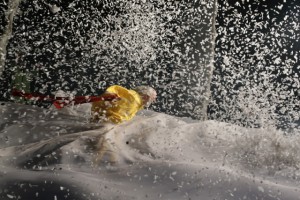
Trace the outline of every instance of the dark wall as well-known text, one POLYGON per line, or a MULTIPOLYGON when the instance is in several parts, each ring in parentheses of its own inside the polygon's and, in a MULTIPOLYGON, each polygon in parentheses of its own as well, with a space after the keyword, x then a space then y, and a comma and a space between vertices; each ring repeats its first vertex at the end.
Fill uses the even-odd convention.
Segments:
POLYGON ((5 1, 0 2, 0 34, 1 36, 4 32, 4 29, 7 24, 7 20, 5 18, 5 13, 8 7, 7 2, 8 4, 8 0, 3 0, 5 1))

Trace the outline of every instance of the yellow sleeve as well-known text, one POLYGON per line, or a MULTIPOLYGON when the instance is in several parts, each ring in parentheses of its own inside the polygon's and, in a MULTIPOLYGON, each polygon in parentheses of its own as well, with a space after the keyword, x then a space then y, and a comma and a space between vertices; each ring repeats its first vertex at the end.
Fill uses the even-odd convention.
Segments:
POLYGON ((121 86, 117 85, 115 85, 108 87, 106 90, 106 92, 113 93, 117 94, 118 96, 123 97, 127 96, 127 95, 129 91, 129 90, 121 86))
POLYGON ((98 113, 98 114, 102 113, 102 115, 105 114, 106 118, 111 121, 115 123, 119 123, 123 121, 129 120, 134 117, 137 112, 143 108, 142 100, 139 94, 133 90, 129 90, 121 86, 115 85, 113 85, 106 89, 106 92, 117 94, 120 98, 121 99, 117 101, 109 104, 104 104, 106 103, 102 102, 93 103, 92 111, 98 113))

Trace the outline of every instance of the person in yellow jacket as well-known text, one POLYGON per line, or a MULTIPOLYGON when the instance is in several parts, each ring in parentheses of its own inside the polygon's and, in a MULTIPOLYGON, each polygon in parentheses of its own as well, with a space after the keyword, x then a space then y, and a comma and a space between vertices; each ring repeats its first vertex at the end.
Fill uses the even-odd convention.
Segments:
MULTIPOLYGON (((151 103, 155 101, 157 95, 156 91, 152 88, 148 86, 140 86, 133 89, 127 89, 121 86, 114 85, 107 88, 105 93, 100 96, 101 101, 96 101, 92 102, 91 112, 92 114, 92 120, 95 122, 111 122, 117 124, 127 121, 133 118, 139 110, 149 106, 151 103)), ((113 164, 118 163, 119 156, 114 145, 111 141, 111 137, 116 138, 113 140, 117 141, 121 140, 121 135, 112 131, 109 135, 105 134, 100 137, 96 147, 97 150, 92 162, 96 166, 103 162, 113 164), (108 160, 104 161, 106 154, 108 160)))
POLYGON ((102 96, 104 97, 112 95, 116 97, 111 101, 100 101, 92 102, 92 109, 91 107, 93 121, 107 121, 112 122, 117 124, 131 119, 135 116, 137 112, 145 107, 148 107, 151 103, 155 101, 157 94, 155 90, 151 87, 147 86, 140 86, 133 89, 127 89, 121 86, 117 85, 113 85, 106 89, 106 92, 102 96))

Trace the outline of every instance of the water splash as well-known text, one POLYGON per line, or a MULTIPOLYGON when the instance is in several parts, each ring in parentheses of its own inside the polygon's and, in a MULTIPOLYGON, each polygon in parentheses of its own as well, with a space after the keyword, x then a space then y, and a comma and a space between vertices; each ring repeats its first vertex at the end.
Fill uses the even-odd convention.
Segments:
POLYGON ((279 127, 285 129, 293 128, 297 120, 299 120, 300 91, 299 76, 299 54, 298 52, 299 42, 298 38, 300 34, 299 27, 300 23, 299 19, 300 9, 299 4, 295 1, 277 3, 266 1, 264 3, 256 1, 252 2, 239 1, 235 3, 228 1, 220 2, 217 20, 219 24, 217 31, 218 35, 215 62, 216 61, 212 87, 213 99, 211 103, 210 118, 250 127, 279 127))
POLYGON ((7 85, 2 83, 5 96, 9 96, 11 86, 8 80, 14 77, 14 73, 17 69, 34 74, 35 92, 48 93, 59 90, 70 91, 75 91, 79 94, 98 94, 112 84, 118 84, 128 87, 144 84, 154 86, 160 95, 158 101, 152 108, 159 111, 180 116, 187 116, 200 119, 206 118, 206 107, 209 97, 214 41, 214 20, 216 8, 216 1, 160 1, 120 0, 111 2, 105 1, 96 1, 87 3, 77 0, 71 2, 51 1, 22 1, 20 5, 20 14, 16 16, 13 36, 7 48, 6 77, 3 82, 8 81, 7 85))

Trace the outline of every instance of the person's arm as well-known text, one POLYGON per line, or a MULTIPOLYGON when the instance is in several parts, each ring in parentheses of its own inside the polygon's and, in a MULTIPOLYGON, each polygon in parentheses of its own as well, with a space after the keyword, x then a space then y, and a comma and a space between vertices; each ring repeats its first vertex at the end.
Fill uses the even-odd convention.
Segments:
POLYGON ((121 98, 117 95, 118 94, 107 92, 104 93, 99 96, 95 97, 90 97, 90 102, 103 101, 108 101, 117 100, 121 98))
POLYGON ((31 99, 35 101, 47 101, 52 102, 52 103, 55 107, 59 109, 63 107, 72 103, 74 103, 74 105, 92 102, 101 101, 108 101, 119 100, 120 98, 117 94, 109 92, 104 93, 99 96, 75 96, 75 97, 71 99, 68 97, 58 97, 51 95, 46 95, 31 93, 27 93, 13 89, 11 93, 12 96, 22 97, 29 100, 31 99))

